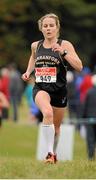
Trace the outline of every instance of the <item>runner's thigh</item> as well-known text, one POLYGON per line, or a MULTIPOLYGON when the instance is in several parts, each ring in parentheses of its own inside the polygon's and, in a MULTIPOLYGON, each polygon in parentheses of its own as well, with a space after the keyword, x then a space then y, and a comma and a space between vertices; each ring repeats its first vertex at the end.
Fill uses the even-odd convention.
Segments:
POLYGON ((42 90, 38 91, 37 95, 36 93, 35 102, 36 104, 41 111, 42 113, 45 108, 46 108, 46 109, 50 107, 51 106, 50 103, 50 97, 48 93, 45 91, 42 90))

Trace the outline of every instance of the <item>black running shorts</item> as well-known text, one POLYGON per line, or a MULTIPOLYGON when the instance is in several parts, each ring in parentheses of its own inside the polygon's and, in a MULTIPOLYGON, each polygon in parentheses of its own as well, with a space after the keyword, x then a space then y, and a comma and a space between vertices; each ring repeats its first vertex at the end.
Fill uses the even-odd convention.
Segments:
MULTIPOLYGON (((67 105, 67 91, 65 87, 65 89, 63 88, 64 89, 59 89, 59 91, 51 92, 49 92, 45 90, 46 91, 49 95, 51 99, 51 102, 50 102, 52 106, 57 107, 66 107, 67 105)), ((35 85, 33 89, 33 98, 35 102, 36 93, 37 94, 40 90, 44 90, 45 89, 42 89, 37 85, 35 85)))

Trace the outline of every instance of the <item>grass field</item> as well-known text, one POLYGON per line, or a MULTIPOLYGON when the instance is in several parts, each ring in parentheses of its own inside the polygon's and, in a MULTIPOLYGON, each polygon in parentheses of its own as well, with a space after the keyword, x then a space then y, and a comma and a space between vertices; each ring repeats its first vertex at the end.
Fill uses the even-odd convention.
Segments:
POLYGON ((86 178, 86 179, 91 178, 96 178, 96 162, 94 161, 89 161, 87 160, 86 147, 84 140, 81 138, 78 132, 76 132, 75 137, 74 156, 72 161, 59 162, 55 165, 43 164, 45 163, 36 160, 36 150, 37 144, 38 130, 38 126, 34 125, 35 126, 24 124, 15 124, 10 121, 11 122, 4 122, 3 127, 0 131, 0 178, 9 178, 15 179, 13 178, 37 179, 41 178, 42 179, 66 179, 71 178, 75 179, 86 178))

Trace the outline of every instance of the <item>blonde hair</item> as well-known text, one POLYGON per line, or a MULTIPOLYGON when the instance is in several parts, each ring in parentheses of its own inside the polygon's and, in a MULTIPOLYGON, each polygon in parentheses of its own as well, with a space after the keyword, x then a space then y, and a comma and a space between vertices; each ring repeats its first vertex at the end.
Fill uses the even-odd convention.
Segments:
POLYGON ((38 26, 40 31, 42 31, 42 24, 44 19, 48 17, 49 18, 53 18, 55 20, 57 28, 58 28, 58 34, 57 34, 59 37, 60 24, 59 17, 53 13, 48 13, 50 14, 47 14, 41 17, 38 21, 38 26))

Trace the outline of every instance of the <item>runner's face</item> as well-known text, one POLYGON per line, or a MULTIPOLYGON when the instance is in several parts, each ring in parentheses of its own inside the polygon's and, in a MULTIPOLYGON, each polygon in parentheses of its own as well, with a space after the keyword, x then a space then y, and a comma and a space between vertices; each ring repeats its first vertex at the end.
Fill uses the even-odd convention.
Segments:
POLYGON ((57 37, 58 29, 56 25, 56 23, 55 19, 47 17, 47 18, 44 19, 42 23, 42 32, 45 38, 50 39, 56 37, 57 37))

